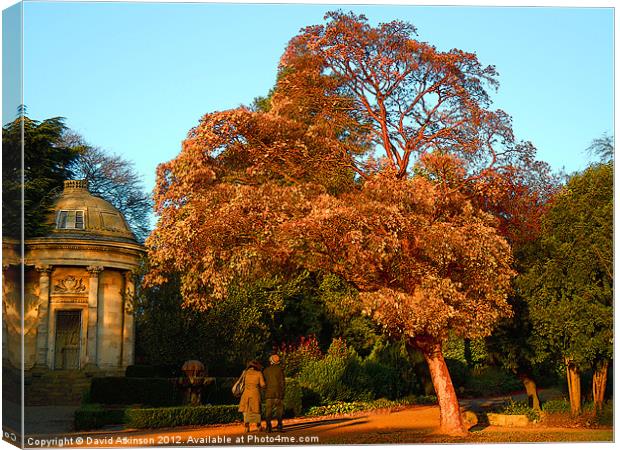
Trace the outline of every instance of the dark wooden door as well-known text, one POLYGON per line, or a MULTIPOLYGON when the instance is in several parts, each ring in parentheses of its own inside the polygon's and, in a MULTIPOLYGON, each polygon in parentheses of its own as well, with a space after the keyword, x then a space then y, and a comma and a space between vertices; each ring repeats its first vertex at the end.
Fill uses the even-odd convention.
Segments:
POLYGON ((75 369, 79 369, 80 351, 81 321, 81 310, 62 310, 56 312, 56 329, 55 352, 55 369, 60 370, 75 369))

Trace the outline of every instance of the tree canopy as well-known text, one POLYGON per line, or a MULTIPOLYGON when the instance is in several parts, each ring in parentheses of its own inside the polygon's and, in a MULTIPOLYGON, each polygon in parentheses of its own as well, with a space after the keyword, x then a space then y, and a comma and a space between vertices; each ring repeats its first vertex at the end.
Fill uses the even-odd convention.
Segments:
POLYGON ((63 118, 57 117, 39 121, 23 116, 3 126, 3 232, 6 237, 21 238, 21 193, 23 188, 24 234, 26 238, 44 235, 48 232, 47 215, 54 200, 54 195, 63 185, 63 181, 72 177, 71 163, 79 156, 79 150, 64 144, 62 137, 67 130, 63 118), (23 162, 22 158, 22 130, 23 132, 23 162))
POLYGON ((190 131, 177 158, 159 166, 154 204, 160 217, 155 231, 147 241, 152 269, 146 277, 147 286, 162 283, 173 274, 179 274, 184 305, 206 310, 226 298, 235 285, 277 274, 286 276, 299 270, 337 274, 357 289, 364 310, 392 336, 404 338, 425 353, 440 401, 445 429, 463 430, 456 399, 440 350, 449 330, 463 337, 488 336, 496 322, 512 313, 506 300, 513 274, 511 250, 506 238, 516 240, 527 222, 520 210, 539 215, 542 203, 536 183, 548 180, 548 167, 535 161, 532 144, 515 142, 507 114, 491 110, 486 88, 497 85, 495 69, 481 65, 474 54, 456 50, 445 53, 415 39, 413 26, 397 21, 372 27, 364 17, 336 12, 327 14, 327 24, 308 27, 291 40, 283 56, 275 89, 251 109, 243 107, 204 115, 198 126, 190 131))
POLYGON ((150 218, 152 203, 150 196, 144 189, 142 178, 134 167, 133 163, 118 155, 111 154, 100 148, 88 144, 83 137, 73 132, 69 131, 63 135, 63 141, 72 148, 79 150, 79 156, 71 163, 70 168, 76 178, 89 180, 89 190, 93 195, 101 197, 108 201, 123 214, 139 242, 143 242, 151 231, 150 218))
POLYGON ((532 260, 523 275, 518 278, 517 288, 527 303, 529 310, 529 319, 532 324, 538 356, 559 357, 567 372, 572 413, 577 415, 581 411, 580 372, 590 369, 594 371, 593 386, 594 401, 597 408, 602 407, 608 364, 613 354, 613 162, 592 165, 582 173, 573 175, 564 188, 554 199, 552 206, 544 217, 540 238, 536 245, 537 257, 532 260))
POLYGON ((51 208, 63 188, 63 181, 74 178, 88 179, 91 193, 108 201, 122 212, 139 240, 143 242, 150 231, 149 216, 152 205, 149 195, 145 193, 140 177, 130 162, 117 155, 110 155, 102 149, 88 145, 83 138, 66 127, 64 118, 58 117, 37 121, 23 115, 3 127, 3 229, 6 237, 21 238, 21 198, 23 174, 23 188, 24 232, 26 238, 42 236, 50 231, 48 216, 51 208), (23 162, 22 157, 22 128, 23 132, 23 162))
POLYGON ((598 358, 612 358, 613 284, 613 165, 608 163, 591 166, 582 173, 573 176, 558 196, 544 219, 540 245, 539 256, 520 280, 519 287, 527 296, 533 324, 539 334, 543 336, 549 352, 558 352, 582 369, 590 368, 598 358))

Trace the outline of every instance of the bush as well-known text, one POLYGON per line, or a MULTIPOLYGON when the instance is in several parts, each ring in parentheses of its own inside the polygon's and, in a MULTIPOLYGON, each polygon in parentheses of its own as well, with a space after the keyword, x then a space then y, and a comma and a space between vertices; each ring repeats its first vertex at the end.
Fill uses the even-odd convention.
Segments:
POLYGON ((311 362, 306 365, 299 375, 300 383, 314 391, 320 396, 322 405, 340 401, 365 401, 374 398, 372 391, 372 382, 362 370, 360 357, 352 349, 347 351, 347 356, 343 358, 339 355, 327 354, 323 359, 311 362))
POLYGON ((437 395, 422 395, 418 396, 411 396, 411 400, 409 404, 424 405, 434 405, 438 404, 438 400, 436 396, 437 395))
POLYGON ((166 406, 178 404, 181 402, 180 393, 177 389, 174 379, 160 378, 137 378, 115 377, 103 377, 99 378, 93 378, 90 391, 90 400, 95 403, 128 405, 129 404, 143 404, 151 406, 166 406))
POLYGON ((464 389, 470 377, 470 372, 469 368, 465 363, 460 360, 446 358, 445 361, 448 368, 451 379, 455 389, 458 390, 464 389))
MULTIPOLYGON (((408 395, 423 393, 423 381, 418 372, 420 368, 423 373, 429 372, 422 357, 421 365, 416 368, 416 362, 412 361, 412 356, 407 349, 406 344, 402 341, 393 342, 382 338, 376 342, 370 355, 364 360, 364 364, 369 363, 377 363, 388 369, 392 373, 388 374, 373 374, 383 380, 374 382, 372 391, 376 393, 378 397, 384 396, 392 399, 401 398, 408 395), (386 383, 382 386, 379 386, 380 383, 386 383), (393 377, 392 381, 388 380, 393 377)), ((374 369, 369 367, 370 372, 374 369)))
POLYGON ((125 411, 126 423, 127 426, 133 428, 159 428, 194 425, 218 424, 236 422, 241 420, 242 416, 238 409, 238 405, 217 405, 215 406, 180 407, 160 408, 138 409, 129 409, 125 411))
POLYGON ((287 378, 286 380, 284 404, 284 413, 286 417, 294 417, 302 415, 303 406, 302 402, 303 396, 302 389, 298 381, 291 378, 287 378))
POLYGON ((76 431, 97 429, 109 425, 123 424, 125 420, 125 409, 105 409, 99 404, 86 404, 74 412, 74 427, 76 431))
POLYGON ((314 335, 310 335, 308 338, 302 336, 297 344, 293 344, 283 345, 280 349, 279 353, 282 359, 282 365, 286 376, 291 377, 295 376, 301 372, 306 366, 308 364, 320 360, 322 356, 318 341, 314 335))
POLYGON ((361 371, 364 378, 358 381, 363 382, 367 381, 367 385, 363 388, 373 393, 374 397, 395 399, 401 394, 399 373, 396 369, 387 365, 366 359, 361 363, 361 371))
POLYGON ((411 396, 400 400, 390 400, 383 398, 371 401, 363 402, 335 402, 327 405, 323 405, 310 408, 305 416, 340 415, 372 410, 379 409, 393 408, 411 404, 417 404, 415 397, 411 396))
POLYGON ((523 415, 527 416, 530 421, 537 421, 541 418, 539 412, 530 407, 527 402, 517 402, 512 399, 511 398, 510 402, 500 409, 500 413, 508 415, 523 415))
POLYGON ((522 383, 514 374, 496 367, 490 366, 479 369, 473 370, 470 374, 469 378, 465 384, 465 394, 472 396, 480 396, 484 397, 497 395, 508 394, 523 389, 522 383))
POLYGON ((306 411, 315 406, 319 406, 321 403, 321 396, 314 390, 306 386, 300 385, 301 389, 302 399, 302 411, 306 411))
POLYGON ((234 377, 217 377, 214 382, 204 387, 203 391, 202 400, 202 404, 225 405, 231 405, 239 402, 239 399, 232 394, 232 387, 238 378, 234 377))
POLYGON ((348 414, 360 411, 366 410, 369 406, 363 402, 335 402, 328 405, 317 406, 309 409, 306 416, 313 416, 336 415, 348 414))
POLYGON ((603 404, 602 410, 597 412, 596 419, 596 424, 603 426, 613 426, 613 401, 608 401, 603 404))
POLYGON ((557 413, 570 413, 571 408, 570 407, 570 403, 565 399, 556 399, 552 400, 549 400, 543 403, 541 409, 546 413, 554 414, 557 413))

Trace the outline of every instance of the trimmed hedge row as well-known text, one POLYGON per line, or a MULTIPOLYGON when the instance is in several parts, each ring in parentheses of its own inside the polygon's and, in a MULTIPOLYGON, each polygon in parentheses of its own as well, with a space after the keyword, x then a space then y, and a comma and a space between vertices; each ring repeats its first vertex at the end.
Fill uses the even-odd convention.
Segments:
POLYGON ((74 423, 76 431, 97 429, 109 425, 118 425, 123 424, 131 428, 158 428, 179 426, 229 423, 239 421, 242 417, 237 405, 219 405, 190 407, 192 406, 140 409, 136 408, 122 409, 105 409, 99 404, 89 404, 76 411, 74 415, 74 423))
POLYGON ((125 411, 125 423, 128 427, 135 428, 158 428, 193 425, 219 424, 236 422, 242 420, 242 415, 238 410, 238 405, 214 405, 212 406, 184 407, 156 408, 140 409, 129 409, 125 411))
POLYGON ((112 409, 108 410, 97 404, 89 404, 74 412, 74 426, 76 431, 98 429, 108 425, 113 425, 125 423, 125 409, 112 409))

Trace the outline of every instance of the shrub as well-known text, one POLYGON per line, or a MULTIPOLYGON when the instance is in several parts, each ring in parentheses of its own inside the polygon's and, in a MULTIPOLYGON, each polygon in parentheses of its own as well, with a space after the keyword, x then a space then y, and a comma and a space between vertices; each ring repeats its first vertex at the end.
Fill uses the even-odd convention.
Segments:
POLYGON ((213 382, 204 387, 202 397, 202 404, 225 405, 231 405, 239 402, 239 399, 232 394, 232 387, 238 378, 235 377, 217 377, 213 382))
POLYGON ((91 385, 90 396, 91 401, 95 403, 110 404, 143 404, 153 406, 166 406, 180 404, 180 392, 176 389, 175 379, 159 378, 137 378, 115 377, 102 377, 100 378, 93 378, 91 385))
POLYGON ((280 349, 279 353, 282 359, 282 363, 285 374, 288 377, 293 377, 302 371, 307 364, 320 360, 322 356, 318 341, 314 335, 310 335, 309 337, 304 337, 302 336, 297 344, 283 344, 280 349))
POLYGON ((465 393, 471 396, 489 396, 507 394, 522 389, 522 383, 514 374, 496 367, 491 366, 473 370, 470 374, 469 378, 465 384, 465 393))
POLYGON ((300 385, 301 389, 302 399, 302 411, 306 411, 315 406, 319 406, 321 403, 321 396, 313 389, 304 385, 300 385))
POLYGON ((362 362, 361 371, 364 377, 360 382, 367 382, 365 389, 373 393, 375 397, 381 398, 383 397, 393 399, 397 398, 401 393, 401 388, 400 377, 397 369, 384 364, 372 361, 367 359, 362 362))
POLYGON ((238 405, 217 405, 213 406, 181 407, 138 409, 128 409, 125 414, 126 420, 126 426, 134 428, 160 428, 193 425, 218 424, 235 422, 241 420, 242 416, 238 409, 238 405))
POLYGON ((97 429, 109 425, 122 424, 125 420, 125 409, 105 409, 99 404, 86 404, 74 412, 74 427, 76 431, 97 429))
POLYGON ((565 399, 555 399, 553 400, 548 400, 542 404, 542 411, 552 414, 559 413, 570 413, 570 403, 565 399))
POLYGON ((438 399, 437 399, 436 395, 422 395, 418 396, 413 396, 411 403, 411 404, 422 405, 434 405, 438 403, 438 399))
POLYGON ((416 403, 415 397, 409 397, 399 400, 390 400, 383 398, 371 401, 363 402, 335 402, 327 405, 323 405, 310 408, 305 416, 343 415, 344 414, 349 414, 362 411, 366 411, 378 409, 393 408, 416 403))
POLYGON ((350 349, 345 358, 332 354, 328 354, 321 360, 309 362, 299 375, 299 380, 301 384, 316 392, 321 397, 321 403, 326 404, 341 401, 365 401, 374 398, 372 391, 372 381, 364 373, 361 366, 361 359, 354 350, 350 349))
POLYGON ((512 399, 505 406, 500 409, 500 413, 510 415, 523 415, 527 416, 530 421, 537 421, 541 418, 539 412, 530 407, 527 402, 517 402, 512 399))
POLYGON ((335 402, 328 405, 324 405, 313 407, 307 412, 306 416, 314 416, 335 415, 348 414, 356 412, 365 410, 368 406, 363 402, 335 402))
POLYGON ((460 360, 446 358, 445 361, 448 368, 451 379, 455 389, 460 390, 460 388, 465 388, 466 385, 470 376, 470 372, 469 368, 465 363, 460 360))
POLYGON ((613 426, 613 401, 608 401, 603 404, 602 410, 597 412, 596 419, 596 424, 603 426, 613 426))
POLYGON ((302 389, 298 381, 291 378, 287 378, 286 380, 284 404, 284 413, 286 417, 293 417, 300 416, 302 412, 303 408, 302 400, 303 396, 302 389))
MULTIPOLYGON (((371 353, 364 361, 364 363, 378 363, 383 367, 388 369, 391 374, 375 374, 371 375, 383 379, 375 382, 372 389, 379 397, 384 396, 392 399, 399 398, 413 394, 419 394, 423 393, 423 385, 422 379, 418 371, 429 372, 422 357, 421 365, 416 366, 404 342, 400 341, 393 342, 382 338, 375 343, 371 353), (390 387, 388 379, 394 377, 390 387)), ((371 372, 375 370, 373 367, 367 367, 371 372)))

